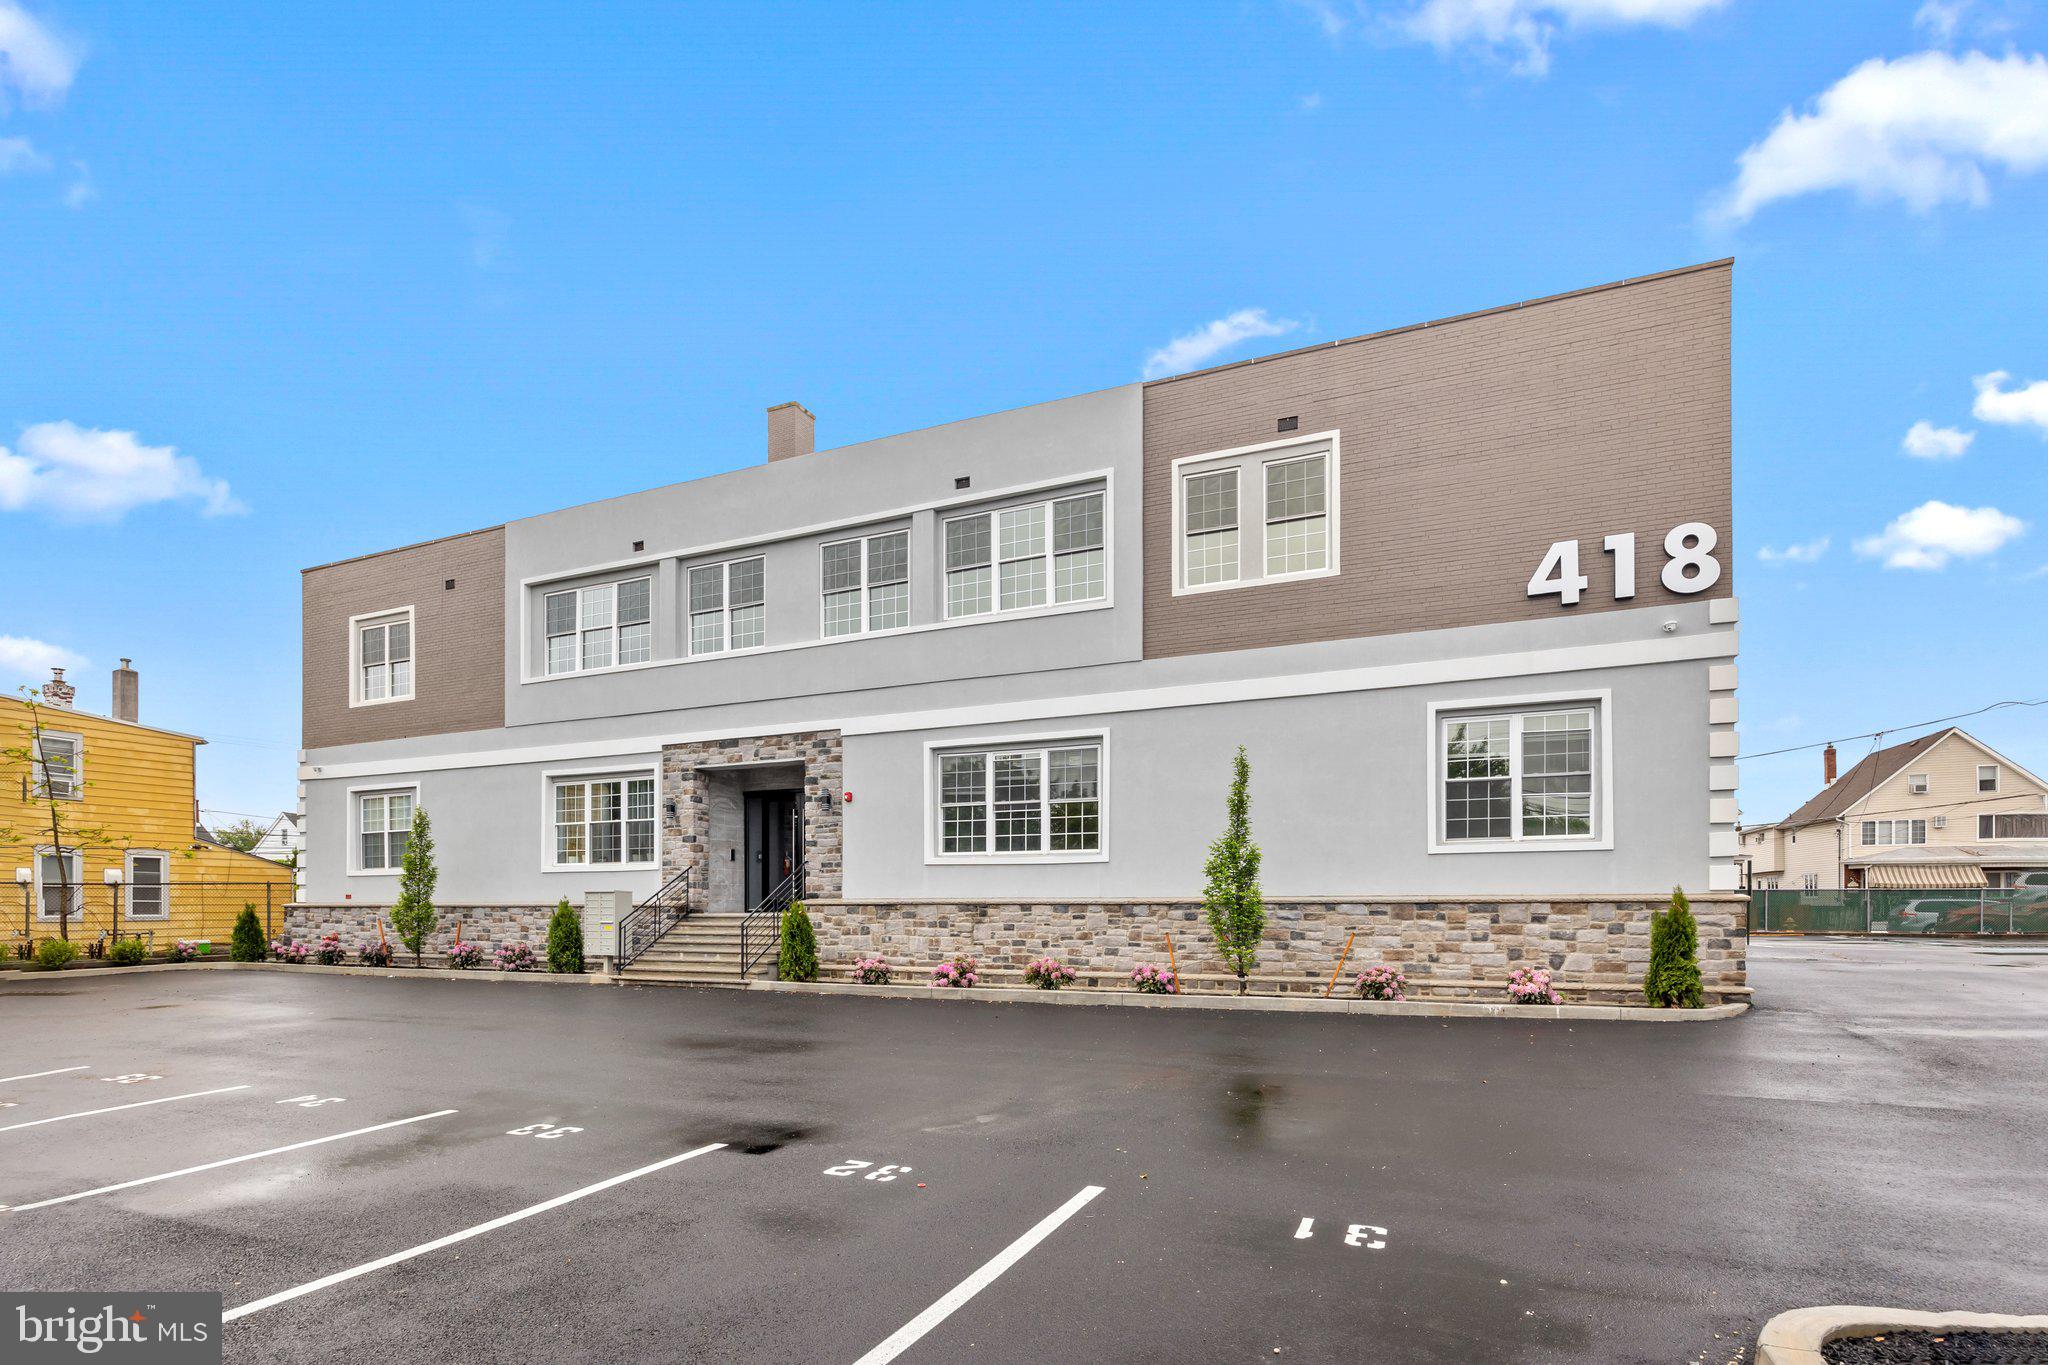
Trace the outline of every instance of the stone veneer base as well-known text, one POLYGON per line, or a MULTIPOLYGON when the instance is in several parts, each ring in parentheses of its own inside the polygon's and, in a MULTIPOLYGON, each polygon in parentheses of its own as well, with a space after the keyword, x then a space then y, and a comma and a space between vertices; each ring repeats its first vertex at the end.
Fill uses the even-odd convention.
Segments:
MULTIPOLYGON (((525 941, 544 962, 548 925, 555 907, 551 905, 436 906, 438 926, 424 944, 423 961, 442 962, 459 926, 463 941, 480 945, 488 956, 500 947, 525 941)), ((390 906, 296 903, 285 906, 281 935, 311 945, 328 933, 337 933, 352 958, 363 944, 376 942, 381 924, 384 937, 399 954, 404 952, 390 920, 390 906)))

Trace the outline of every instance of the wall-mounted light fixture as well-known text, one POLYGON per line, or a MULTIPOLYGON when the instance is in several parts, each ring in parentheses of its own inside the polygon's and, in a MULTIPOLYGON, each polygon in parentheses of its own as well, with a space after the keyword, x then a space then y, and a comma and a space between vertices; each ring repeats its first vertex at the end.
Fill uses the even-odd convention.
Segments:
POLYGON ((103 871, 103 882, 109 886, 119 886, 123 880, 123 874, 120 868, 109 867, 103 871))
POLYGON ((14 881, 20 885, 27 885, 32 882, 33 876, 32 869, 27 867, 17 867, 14 872, 14 881))

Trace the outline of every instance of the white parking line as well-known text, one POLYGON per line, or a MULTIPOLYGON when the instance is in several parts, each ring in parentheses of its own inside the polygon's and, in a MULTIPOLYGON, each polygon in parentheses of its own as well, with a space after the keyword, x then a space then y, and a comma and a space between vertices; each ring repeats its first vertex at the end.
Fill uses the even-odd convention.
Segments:
POLYGON ((0 1133, 52 1123, 170 1102, 185 1099, 249 1089, 250 1085, 244 1084, 182 1094, 39 1119, 0 1127, 0 1133))
POLYGON ((481 1235, 725 1147, 725 1143, 710 1143, 698 1148, 613 1177, 400 1252, 394 1253, 231 1309, 223 1313, 223 1323, 246 1317, 277 1305, 481 1235))
POLYGON ((0 1205, 0 1211, 24 1212, 259 1159, 283 1153, 385 1130, 458 1113, 454 1108, 429 1113, 290 1144, 249 1154, 224 1159, 31 1203, 14 1206, 10 1210, 0 1205))
POLYGON ((882 1365, 894 1359, 990 1284, 1084 1206, 1103 1191, 1104 1187, 1090 1185, 1083 1189, 924 1311, 858 1360, 855 1365, 882 1365))
POLYGON ((87 1069, 87 1065, 80 1065, 52 1070, 5 1077, 0 1077, 0 1084, 42 1077, 87 1069))

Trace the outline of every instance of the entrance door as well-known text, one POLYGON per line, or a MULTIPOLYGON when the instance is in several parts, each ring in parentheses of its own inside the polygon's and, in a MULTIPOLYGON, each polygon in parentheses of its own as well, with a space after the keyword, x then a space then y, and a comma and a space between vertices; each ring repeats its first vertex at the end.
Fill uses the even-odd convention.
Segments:
POLYGON ((801 817, 798 791, 754 791, 745 794, 746 872, 746 909, 752 910, 781 885, 793 870, 801 850, 801 817))

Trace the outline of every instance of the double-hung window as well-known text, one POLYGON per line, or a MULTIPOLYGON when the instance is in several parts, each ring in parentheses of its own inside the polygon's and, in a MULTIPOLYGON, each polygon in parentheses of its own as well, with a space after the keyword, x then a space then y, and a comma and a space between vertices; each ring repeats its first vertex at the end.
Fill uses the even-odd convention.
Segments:
POLYGON ((65 892, 68 886, 70 904, 68 914, 75 918, 84 912, 83 864, 81 851, 74 848, 60 850, 44 847, 35 852, 36 903, 38 919, 58 920, 65 915, 65 892))
POLYGON ((1102 749, 1099 741, 944 753, 938 756, 938 852, 943 856, 980 855, 1099 855, 1102 849, 1102 749))
POLYGON ((1578 708, 1445 717, 1438 736, 1442 769, 1439 816, 1441 837, 1445 845, 1583 839, 1596 835, 1594 710, 1578 708))
POLYGON ((828 543, 822 547, 822 631, 827 638, 900 628, 909 624, 909 532, 898 531, 828 543))
POLYGON ((1981 813, 1978 817, 1978 838, 1986 840, 1999 839, 2048 839, 2048 813, 1981 813))
POLYGON ((1927 843, 1927 821, 1923 819, 1867 820, 1861 822, 1861 843, 1865 846, 1923 844, 1927 843))
POLYGON ((1102 600, 1107 594, 1105 495, 1096 492, 952 518, 945 524, 946 614, 951 619, 995 612, 1008 612, 1102 600))
POLYGON ((1237 581, 1240 575, 1239 506, 1238 469, 1231 469, 1187 475, 1183 485, 1184 584, 1191 588, 1237 581))
POLYGON ((689 573, 690 653, 696 655, 757 648, 765 644, 765 560, 758 556, 724 563, 692 568, 689 573))
POLYGON ((357 797, 358 870, 365 872, 395 872, 400 868, 409 839, 416 801, 416 792, 410 789, 359 793, 357 797))
POLYGON ((1336 571, 1337 492, 1335 435, 1328 435, 1176 460, 1173 492, 1175 592, 1187 592, 1330 574, 1336 571))
POLYGON ((647 662, 652 658, 651 578, 643 577, 546 593, 543 606, 547 674, 552 675, 647 662))
POLYGON ((413 697, 413 616, 409 610, 359 621, 355 628, 356 679, 354 702, 359 705, 404 700, 413 697))
POLYGON ((166 883, 167 856, 161 852, 130 850, 126 856, 127 910, 130 917, 137 919, 165 919, 169 915, 168 890, 166 883))
POLYGON ((1999 788, 1999 768, 1997 764, 1984 764, 1977 767, 1977 790, 1981 793, 1996 793, 1999 788))
POLYGON ((32 740, 32 788, 35 799, 56 798, 70 800, 83 799, 82 766, 82 737, 78 735, 43 731, 32 740))
POLYGON ((1271 461, 1265 465, 1265 577, 1271 578, 1318 572, 1328 568, 1327 455, 1317 454, 1300 458, 1271 461))
POLYGON ((655 814, 655 780, 652 774, 610 776, 554 780, 552 792, 553 864, 560 867, 624 867, 653 865, 656 855, 655 814))

